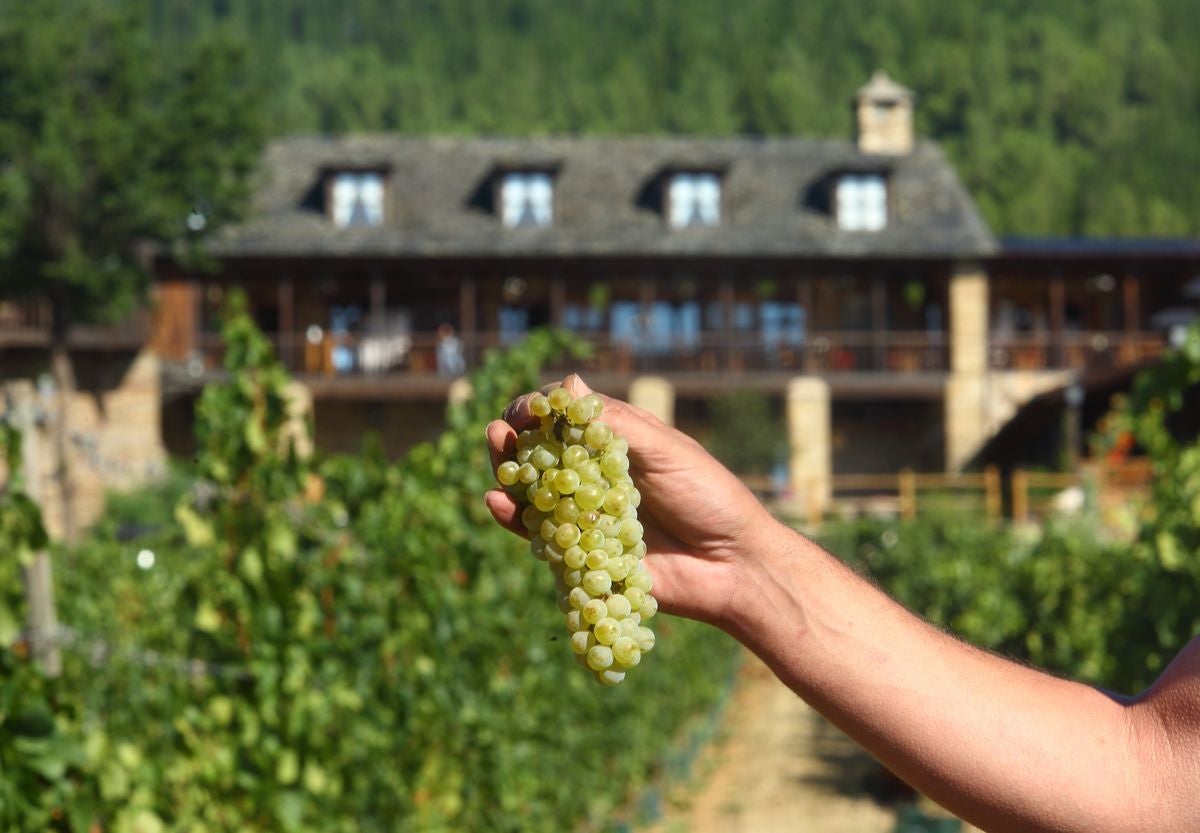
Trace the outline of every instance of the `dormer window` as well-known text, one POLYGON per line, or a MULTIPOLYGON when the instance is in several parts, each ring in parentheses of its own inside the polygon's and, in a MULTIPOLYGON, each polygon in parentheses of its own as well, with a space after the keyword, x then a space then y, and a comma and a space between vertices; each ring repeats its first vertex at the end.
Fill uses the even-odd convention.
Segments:
POLYGON ((501 219, 504 225, 511 228, 522 227, 549 227, 553 222, 553 182, 551 172, 539 172, 508 172, 502 175, 500 194, 501 219))
POLYGON ((384 176, 382 172, 342 171, 333 174, 329 189, 329 201, 331 220, 340 228, 381 226, 384 216, 384 176))
POLYGON ((668 221, 672 228, 682 228, 692 226, 716 226, 720 220, 721 186, 719 175, 711 172, 681 172, 670 175, 668 190, 668 221))
POLYGON ((838 226, 846 231, 877 231, 886 228, 888 215, 886 178, 881 174, 846 174, 837 181, 835 206, 838 226))

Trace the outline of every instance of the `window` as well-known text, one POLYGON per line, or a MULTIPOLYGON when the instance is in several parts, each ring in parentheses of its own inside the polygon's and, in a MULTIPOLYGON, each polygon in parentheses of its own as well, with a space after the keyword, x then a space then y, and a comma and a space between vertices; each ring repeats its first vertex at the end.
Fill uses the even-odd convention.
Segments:
POLYGON ((384 212, 384 191, 383 174, 378 172, 342 172, 334 175, 331 190, 331 215, 335 224, 340 228, 378 226, 382 224, 384 212))
POLYGON ((668 217, 670 225, 674 228, 681 228, 698 225, 705 226, 718 225, 720 218, 720 180, 716 173, 676 173, 670 178, 668 198, 668 217))
POLYGON ((545 227, 551 225, 553 214, 553 191, 551 174, 547 172, 512 172, 504 175, 501 188, 501 219, 506 227, 545 227))
POLYGON ((887 224, 887 191, 884 177, 879 174, 843 175, 837 183, 836 200, 837 222, 842 229, 850 231, 876 231, 885 228, 887 224))

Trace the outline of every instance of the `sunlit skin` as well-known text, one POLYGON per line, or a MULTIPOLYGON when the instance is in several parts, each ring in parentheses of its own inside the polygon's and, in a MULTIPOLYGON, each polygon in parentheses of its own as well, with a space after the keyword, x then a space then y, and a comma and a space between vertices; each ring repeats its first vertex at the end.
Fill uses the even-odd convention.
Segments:
MULTIPOLYGON (((988 831, 1079 831, 1083 833, 1194 833, 1200 829, 1200 638, 1189 644, 1151 688, 1134 697, 1118 697, 1008 661, 961 643, 908 612, 812 542, 773 519, 744 486, 697 443, 639 408, 604 396, 604 421, 628 441, 632 475, 643 496, 638 515, 643 523, 655 593, 664 611, 705 621, 730 633, 766 661, 782 681, 908 782, 966 820, 988 831)), ((534 424, 523 396, 486 429, 494 466, 513 455, 516 431, 534 424)), ((518 507, 503 491, 493 490, 484 498, 497 522, 522 535, 518 507)), ((576 375, 562 383, 577 397, 590 391, 576 375)))

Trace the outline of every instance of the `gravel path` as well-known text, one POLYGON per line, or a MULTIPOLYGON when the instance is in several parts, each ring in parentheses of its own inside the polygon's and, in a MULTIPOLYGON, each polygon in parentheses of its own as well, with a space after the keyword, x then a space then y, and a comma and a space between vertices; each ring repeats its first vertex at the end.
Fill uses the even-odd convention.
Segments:
POLYGON ((663 818, 643 833, 891 833, 895 826, 895 812, 874 802, 864 791, 863 778, 877 770, 872 759, 781 684, 758 659, 747 655, 717 743, 698 761, 693 782, 681 794, 673 795, 663 818))

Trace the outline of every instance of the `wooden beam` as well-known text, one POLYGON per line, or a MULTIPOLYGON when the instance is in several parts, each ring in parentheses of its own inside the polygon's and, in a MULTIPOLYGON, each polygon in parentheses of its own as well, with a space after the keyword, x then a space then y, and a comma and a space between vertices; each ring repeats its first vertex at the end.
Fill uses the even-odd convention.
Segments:
POLYGON ((1141 328, 1140 301, 1140 287, 1138 275, 1132 274, 1126 274, 1123 280, 1123 306, 1124 328, 1126 333, 1133 334, 1139 332, 1141 328))
POLYGON ((1051 347, 1050 366, 1055 367, 1063 367, 1066 359, 1064 339, 1065 325, 1065 282, 1061 273, 1055 272, 1050 279, 1048 287, 1049 297, 1049 315, 1050 321, 1051 347))
POLYGON ((295 349, 300 337, 296 330, 295 321, 295 298, 294 283, 291 278, 283 278, 277 286, 278 302, 278 334, 280 355, 285 367, 293 370, 297 369, 295 349))

